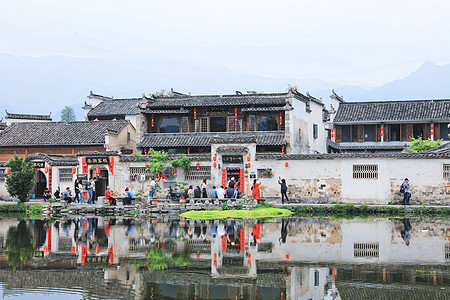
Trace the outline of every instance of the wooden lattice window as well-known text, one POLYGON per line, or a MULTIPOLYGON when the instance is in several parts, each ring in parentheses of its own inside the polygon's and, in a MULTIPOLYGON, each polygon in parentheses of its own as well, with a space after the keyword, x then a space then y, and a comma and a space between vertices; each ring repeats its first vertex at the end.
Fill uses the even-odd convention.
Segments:
POLYGON ((5 168, 0 168, 0 182, 5 182, 6 175, 5 174, 5 168))
POLYGON ((236 122, 234 116, 230 116, 232 117, 228 117, 228 131, 233 132, 231 131, 236 131, 236 122))
POLYGON ((445 247, 445 259, 448 260, 450 259, 450 244, 446 244, 445 247))
POLYGON ((200 166, 197 170, 197 167, 192 165, 190 171, 186 172, 185 175, 185 179, 188 181, 201 181, 204 179, 211 179, 211 167, 209 166, 200 166))
POLYGON ((206 117, 200 119, 200 132, 208 132, 208 118, 206 117))
POLYGON ((131 181, 144 181, 149 180, 152 174, 144 167, 130 167, 129 172, 129 176, 131 181))
POLYGON ((354 257, 372 257, 376 258, 379 257, 379 243, 377 242, 357 242, 359 243, 354 243, 354 257))
POLYGON ((60 168, 59 171, 59 179, 61 182, 64 181, 66 182, 74 180, 73 179, 73 177, 72 168, 60 168))
POLYGON ((256 119, 255 115, 249 115, 249 129, 247 130, 251 131, 255 131, 256 130, 255 125, 256 127, 256 119))
POLYGON ((184 116, 183 118, 182 116, 182 132, 189 132, 189 126, 188 117, 184 116))
POLYGON ((443 178, 446 179, 450 179, 450 164, 443 164, 443 178))
POLYGON ((378 165, 376 164, 371 164, 367 165, 353 165, 353 179, 378 179, 378 165))

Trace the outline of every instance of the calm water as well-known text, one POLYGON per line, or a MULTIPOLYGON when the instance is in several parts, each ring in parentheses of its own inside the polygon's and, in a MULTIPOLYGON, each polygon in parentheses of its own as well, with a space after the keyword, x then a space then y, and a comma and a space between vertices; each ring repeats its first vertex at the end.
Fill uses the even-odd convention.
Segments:
POLYGON ((320 218, 276 219, 268 221, 246 220, 207 221, 181 220, 174 215, 141 221, 121 218, 75 218, 53 222, 38 220, 20 221, 0 219, 0 296, 9 299, 245 299, 450 299, 450 221, 439 219, 367 219, 337 220, 320 218))

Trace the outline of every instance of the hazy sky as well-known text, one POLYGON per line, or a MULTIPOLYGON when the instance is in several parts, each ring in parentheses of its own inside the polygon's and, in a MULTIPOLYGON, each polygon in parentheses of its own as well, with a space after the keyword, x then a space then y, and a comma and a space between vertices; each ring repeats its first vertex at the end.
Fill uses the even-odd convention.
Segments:
POLYGON ((1 31, 0 36, 0 53, 22 56, 40 56, 55 55, 91 57, 116 56, 141 56, 182 61, 196 64, 224 67, 234 71, 271 77, 316 78, 339 84, 364 85, 373 86, 382 84, 407 75, 426 61, 442 64, 450 63, 450 0, 349 0, 345 1, 333 0, 275 0, 271 1, 255 0, 232 1, 210 0, 189 1, 185 0, 136 1, 92 0, 0 0, 1 31))

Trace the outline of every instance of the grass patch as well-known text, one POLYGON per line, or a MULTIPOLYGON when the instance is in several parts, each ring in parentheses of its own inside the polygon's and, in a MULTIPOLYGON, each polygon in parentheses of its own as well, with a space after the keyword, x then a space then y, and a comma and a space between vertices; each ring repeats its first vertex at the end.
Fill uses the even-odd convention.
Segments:
POLYGON ((140 211, 138 210, 131 210, 133 211, 129 211, 126 213, 136 215, 140 213, 140 211))
POLYGON ((32 218, 33 219, 39 219, 44 217, 41 213, 41 212, 44 207, 43 205, 39 204, 35 204, 26 208, 26 214, 32 218))
POLYGON ((238 218, 255 218, 259 219, 262 218, 266 218, 285 217, 289 216, 293 213, 287 209, 283 209, 270 207, 271 208, 260 208, 252 210, 220 210, 198 211, 190 211, 179 215, 186 218, 197 219, 215 219, 238 218))

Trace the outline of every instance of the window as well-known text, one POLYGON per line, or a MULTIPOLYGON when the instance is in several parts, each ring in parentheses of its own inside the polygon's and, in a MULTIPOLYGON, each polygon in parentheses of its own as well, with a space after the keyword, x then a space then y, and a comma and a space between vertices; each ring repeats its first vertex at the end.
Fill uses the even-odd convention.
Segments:
POLYGON ((210 121, 209 119, 210 125, 210 132, 226 132, 227 126, 227 121, 226 117, 210 117, 210 121))
POLYGON ((130 167, 129 171, 130 181, 142 181, 149 180, 151 176, 152 177, 150 172, 145 169, 147 168, 143 167, 130 167))
POLYGON ((180 128, 176 118, 164 118, 161 123, 160 128, 160 133, 176 133, 180 132, 180 128))
POLYGON ((423 139, 427 138, 424 136, 424 124, 413 124, 413 135, 417 140, 417 138, 422 137, 423 139))
POLYGON ((200 119, 200 132, 208 132, 208 118, 206 117, 204 117, 200 119))
POLYGON ((448 126, 450 125, 447 123, 441 123, 439 124, 440 134, 440 138, 444 140, 449 140, 450 128, 448 126))
POLYGON ((446 179, 450 179, 450 164, 443 164, 443 178, 446 179))
POLYGON ((450 244, 446 244, 445 247, 445 259, 448 260, 450 259, 450 244))
POLYGON ((342 142, 350 142, 350 126, 348 125, 344 125, 346 126, 342 126, 342 142))
POLYGON ((164 170, 165 179, 168 180, 175 180, 176 176, 176 174, 174 174, 173 170, 175 170, 171 167, 170 167, 164 170))
POLYGON ((228 117, 228 131, 233 132, 231 131, 236 131, 236 122, 234 116, 230 116, 232 117, 228 117))
POLYGON ((400 125, 398 124, 391 124, 393 125, 389 125, 389 131, 390 141, 400 141, 400 125))
POLYGON ((186 116, 184 117, 182 117, 182 132, 189 132, 189 126, 188 117, 186 116))
POLYGON ((261 116, 259 121, 258 124, 258 131, 274 131, 278 130, 278 124, 276 118, 273 116, 261 116))
POLYGON ((72 181, 73 177, 72 169, 70 168, 60 168, 59 171, 59 181, 72 181))
POLYGON ((6 175, 5 174, 5 168, 0 168, 0 182, 5 182, 6 175))
POLYGON ((197 166, 191 166, 191 169, 187 172, 185 174, 185 180, 188 181, 201 181, 204 179, 210 179, 211 177, 211 167, 209 166, 200 166, 197 170, 197 166))
POLYGON ((371 165, 353 165, 353 179, 378 179, 378 165, 374 164, 369 164, 371 165))
POLYGON ((318 138, 318 126, 317 124, 313 124, 313 138, 316 139, 318 138))
POLYGON ((255 131, 256 119, 255 115, 249 115, 249 129, 247 130, 251 131, 255 131))
POLYGON ((238 122, 238 127, 237 131, 242 131, 242 123, 243 123, 242 119, 239 119, 238 122))
POLYGON ((127 132, 127 142, 129 142, 131 138, 131 136, 130 132, 127 132))
POLYGON ((354 257, 372 257, 376 258, 379 257, 379 243, 377 242, 368 242, 364 243, 354 243, 354 257))
POLYGON ((194 120, 194 130, 195 132, 199 132, 199 120, 194 120))
POLYGON ((375 141, 375 126, 373 125, 364 125, 364 141, 375 141))

